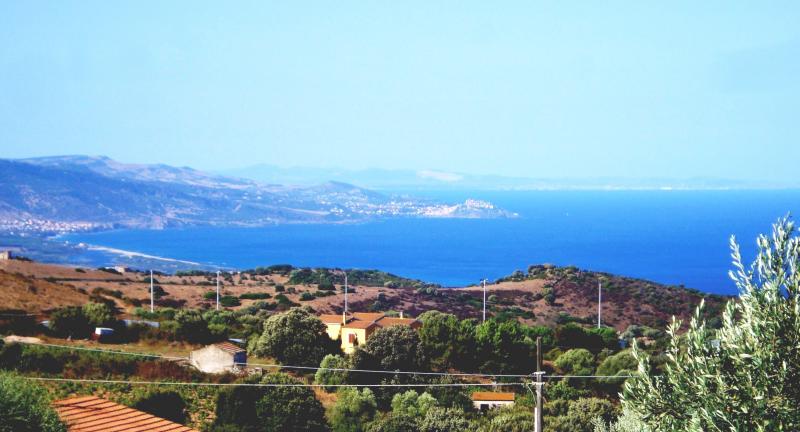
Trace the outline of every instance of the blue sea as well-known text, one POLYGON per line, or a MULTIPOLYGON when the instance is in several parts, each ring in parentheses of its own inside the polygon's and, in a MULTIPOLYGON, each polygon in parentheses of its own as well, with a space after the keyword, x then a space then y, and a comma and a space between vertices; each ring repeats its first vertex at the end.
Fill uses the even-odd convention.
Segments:
POLYGON ((66 240, 239 269, 272 264, 288 263, 298 266, 318 266, 385 270, 400 275, 451 286, 474 284, 483 278, 496 279, 535 263, 550 263, 643 278, 667 284, 682 285, 713 293, 734 294, 737 290, 727 275, 730 265, 729 237, 737 235, 746 258, 752 258, 757 234, 769 232, 773 222, 783 215, 800 212, 800 191, 545 191, 527 192, 425 193, 429 197, 458 202, 468 197, 488 200, 521 216, 515 219, 462 220, 452 219, 397 219, 355 224, 283 225, 260 228, 204 228, 153 230, 122 230, 65 236, 66 240))

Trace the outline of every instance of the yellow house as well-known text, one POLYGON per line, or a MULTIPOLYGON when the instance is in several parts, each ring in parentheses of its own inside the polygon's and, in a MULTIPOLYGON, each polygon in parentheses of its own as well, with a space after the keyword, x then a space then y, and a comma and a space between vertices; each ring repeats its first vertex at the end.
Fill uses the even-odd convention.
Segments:
POLYGON ((421 322, 415 319, 402 318, 402 312, 400 318, 387 317, 382 313, 372 313, 356 312, 351 315, 323 315, 319 318, 326 324, 328 335, 333 339, 341 338, 341 346, 344 352, 349 354, 353 352, 357 346, 364 344, 368 339, 377 329, 397 325, 407 325, 414 329, 420 328, 421 322))

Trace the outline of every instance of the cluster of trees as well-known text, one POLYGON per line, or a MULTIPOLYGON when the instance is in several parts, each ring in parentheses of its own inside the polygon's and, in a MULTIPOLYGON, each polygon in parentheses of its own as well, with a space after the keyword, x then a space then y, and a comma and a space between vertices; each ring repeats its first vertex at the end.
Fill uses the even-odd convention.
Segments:
POLYGON ((433 366, 439 369, 456 369, 466 372, 501 373, 530 373, 534 366, 536 338, 541 338, 543 350, 548 352, 548 357, 554 361, 565 349, 581 348, 595 355, 602 353, 606 354, 619 350, 619 341, 615 330, 607 327, 588 329, 574 323, 570 323, 552 328, 541 326, 527 326, 516 321, 503 321, 495 319, 489 319, 481 323, 471 319, 459 320, 456 316, 435 311, 430 311, 419 316, 423 324, 418 333, 424 350, 433 366))
MULTIPOLYGON (((353 285, 394 288, 402 287, 423 288, 427 288, 436 289, 439 285, 425 283, 421 281, 405 278, 389 273, 377 270, 347 270, 348 282, 353 285)), ((335 284, 344 285, 344 276, 342 272, 334 269, 318 268, 314 269, 310 268, 292 268, 288 274, 289 278, 288 283, 294 285, 317 285, 320 290, 335 290, 335 284)))

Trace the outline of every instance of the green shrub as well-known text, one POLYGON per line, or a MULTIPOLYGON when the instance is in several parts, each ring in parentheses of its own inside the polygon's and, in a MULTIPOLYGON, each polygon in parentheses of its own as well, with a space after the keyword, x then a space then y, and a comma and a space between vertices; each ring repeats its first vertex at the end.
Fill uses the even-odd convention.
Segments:
POLYGON ((239 296, 240 299, 258 300, 267 299, 271 298, 273 296, 271 294, 267 293, 244 293, 239 296))
MULTIPOLYGON (((207 324, 200 312, 196 310, 182 310, 175 315, 175 337, 179 340, 183 340, 192 343, 206 343, 210 341, 210 336, 207 324)), ((167 323, 163 321, 162 326, 163 331, 167 323)))
POLYGON ((547 417, 545 421, 550 431, 557 432, 594 432, 595 422, 599 419, 606 422, 614 418, 617 413, 616 409, 611 402, 606 400, 592 397, 593 398, 582 398, 568 403, 566 413, 553 417, 547 417))
POLYGON ((406 415, 413 417, 424 417, 430 409, 438 405, 437 400, 427 392, 420 394, 413 390, 409 390, 405 392, 395 394, 392 399, 391 404, 393 414, 406 415))
POLYGON ((45 389, 12 373, 0 372, 0 432, 66 432, 66 427, 59 419, 57 414, 50 404, 45 389))
MULTIPOLYGON (((340 355, 332 354, 327 354, 325 356, 320 364, 320 368, 316 371, 314 380, 315 384, 330 386, 344 384, 347 382, 348 372, 343 370, 330 370, 333 369, 346 369, 348 366, 345 358, 340 355)), ((325 387, 326 391, 335 391, 336 387, 325 387)))
POLYGON ((23 310, 13 309, 0 309, 0 334, 7 334, 26 335, 36 333, 38 325, 36 321, 35 317, 23 310))
POLYGON ((81 307, 73 306, 69 306, 57 310, 51 315, 50 322, 50 330, 56 335, 60 337, 70 337, 74 339, 87 339, 94 329, 85 314, 81 307))
POLYGON ((174 391, 153 391, 142 396, 133 402, 133 408, 149 413, 155 416, 163 418, 180 424, 184 424, 187 418, 186 403, 181 395, 174 391))
POLYGON ((384 415, 367 425, 366 432, 418 432, 419 428, 416 418, 404 415, 388 414, 390 415, 384 415))
POLYGON ((220 304, 224 307, 234 307, 242 305, 238 297, 233 296, 229 295, 225 295, 225 296, 220 297, 220 304))
POLYGON ((372 391, 368 387, 361 390, 350 388, 341 388, 337 393, 337 400, 330 412, 330 419, 333 432, 358 432, 363 431, 363 427, 374 418, 377 408, 376 401, 372 391))
POLYGON ((329 280, 323 280, 325 281, 319 283, 318 285, 318 289, 324 291, 335 291, 335 285, 329 280))
POLYGON ((559 356, 555 361, 555 365, 562 373, 570 375, 591 375, 594 371, 594 356, 586 349, 579 348, 577 349, 572 349, 559 356))
POLYGON ((105 304, 91 302, 84 305, 82 309, 85 316, 91 326, 98 327, 111 327, 116 321, 112 308, 105 304))
POLYGON ((425 416, 420 419, 419 428, 419 432, 453 432, 471 430, 470 423, 466 418, 462 411, 454 409, 449 409, 434 407, 429 410, 425 416))

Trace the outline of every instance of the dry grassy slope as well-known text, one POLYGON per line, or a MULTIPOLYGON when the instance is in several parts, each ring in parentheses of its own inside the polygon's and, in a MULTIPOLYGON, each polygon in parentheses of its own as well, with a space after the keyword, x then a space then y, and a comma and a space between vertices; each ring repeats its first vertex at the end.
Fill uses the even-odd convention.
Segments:
POLYGON ((17 309, 39 314, 50 309, 72 305, 82 305, 88 301, 88 296, 64 285, 8 272, 0 269, 0 309, 17 309))
MULTIPOLYGON (((526 323, 550 325, 555 324, 561 312, 578 318, 595 319, 597 307, 597 282, 603 280, 603 322, 621 330, 632 324, 644 324, 661 327, 674 315, 687 320, 704 296, 698 292, 630 278, 566 268, 542 268, 537 273, 522 280, 487 285, 489 295, 496 295, 496 302, 490 305, 490 314, 505 312, 514 314, 526 323), (542 296, 549 289, 555 294, 555 303, 549 304, 542 296)), ((149 287, 142 272, 119 275, 89 269, 79 272, 69 267, 17 261, 0 261, 0 298, 5 308, 18 308, 39 313, 60 306, 87 302, 89 297, 78 290, 89 292, 98 287, 121 291, 125 297, 147 301, 149 287), (29 289, 35 286, 36 294, 29 289)), ((462 318, 480 318, 482 293, 480 287, 441 289, 437 295, 421 294, 410 288, 357 287, 349 296, 350 310, 368 310, 383 293, 382 309, 401 310, 413 317, 431 309, 455 314, 462 318)), ((203 299, 203 293, 214 289, 214 279, 201 276, 186 277, 170 276, 156 276, 158 282, 168 294, 165 299, 182 302, 186 307, 211 307, 212 303, 203 299)), ((286 284, 287 278, 281 275, 247 276, 233 275, 224 284, 223 293, 237 296, 247 292, 265 292, 275 295, 274 284, 286 284)), ((343 305, 343 294, 302 302, 298 299, 303 291, 315 292, 316 286, 294 286, 295 293, 285 293, 292 301, 310 306, 320 313, 341 313, 343 305)), ((716 313, 726 298, 706 295, 709 313, 716 313)), ((131 313, 133 307, 120 300, 116 300, 121 309, 131 313)), ((252 304, 255 300, 242 300, 243 307, 252 304)))

